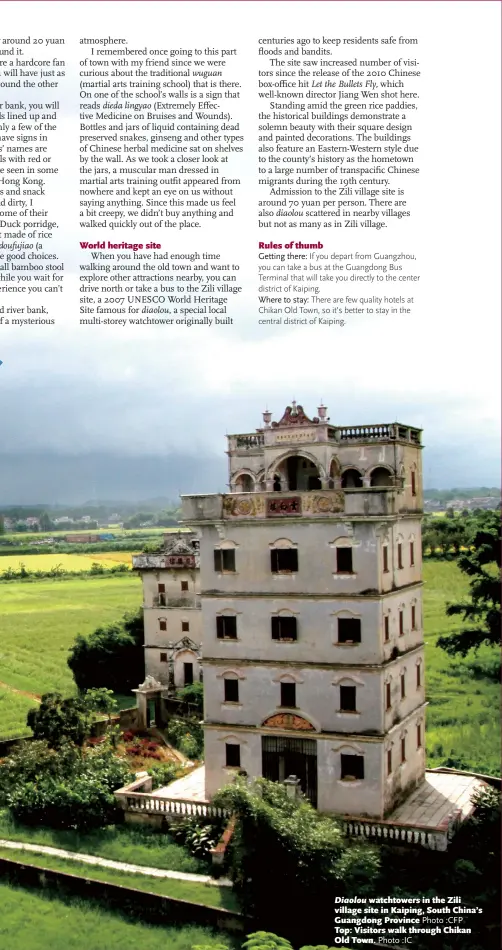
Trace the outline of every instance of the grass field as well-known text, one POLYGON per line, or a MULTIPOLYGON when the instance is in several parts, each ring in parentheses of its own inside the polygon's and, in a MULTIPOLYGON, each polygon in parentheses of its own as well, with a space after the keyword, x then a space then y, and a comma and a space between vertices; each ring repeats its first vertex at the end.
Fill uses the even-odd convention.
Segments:
POLYGON ((426 746, 428 767, 444 765, 492 774, 500 774, 500 687, 497 668, 499 653, 483 647, 469 659, 451 658, 436 646, 437 637, 462 627, 462 618, 445 616, 445 604, 464 598, 468 589, 467 578, 459 570, 454 562, 425 560, 424 565, 424 621, 426 648, 426 696, 428 700, 426 746))
POLYGON ((196 874, 208 874, 207 865, 201 860, 191 855, 168 835, 148 827, 123 825, 103 828, 88 831, 58 830, 47 828, 28 828, 14 820, 7 809, 0 809, 0 838, 29 842, 79 853, 85 853, 116 861, 196 874))
POLYGON ((21 563, 28 571, 49 571, 53 568, 59 566, 67 572, 74 572, 89 571, 93 562, 99 562, 104 568, 111 567, 118 563, 124 563, 131 567, 132 563, 132 553, 128 552, 105 552, 82 554, 67 554, 63 553, 47 554, 36 554, 18 555, 0 554, 0 574, 9 569, 19 570, 21 563))
MULTIPOLYGON (((30 851, 15 850, 0 847, 0 857, 8 858, 40 867, 57 870, 94 880, 102 881, 209 906, 238 911, 240 909, 232 888, 183 880, 161 878, 90 865, 84 862, 42 854, 36 854, 30 851)), ((208 874, 207 866, 203 873, 208 874)))
POLYGON ((217 934, 206 928, 190 925, 181 927, 153 926, 130 920, 120 914, 111 912, 83 900, 69 899, 22 889, 0 882, 0 945, 15 950, 101 950, 168 950, 190 950, 197 944, 215 948, 219 947, 234 948, 239 944, 226 935, 217 934))
POLYGON ((119 618, 125 611, 136 609, 142 602, 141 579, 133 575, 120 575, 111 579, 97 577, 90 581, 78 578, 63 581, 43 580, 30 583, 12 581, 1 586, 0 609, 0 690, 0 737, 5 738, 25 733, 26 710, 33 702, 18 693, 5 690, 5 686, 38 695, 51 690, 58 690, 68 695, 75 691, 73 679, 66 662, 69 648, 78 634, 90 633, 97 627, 119 618))
MULTIPOLYGON (((125 575, 109 579, 97 577, 92 582, 77 578, 63 582, 43 580, 28 584, 14 581, 1 586, 0 615, 0 738, 25 733, 25 714, 32 701, 28 697, 6 690, 5 685, 37 695, 55 688, 67 694, 73 691, 74 685, 66 660, 68 650, 77 634, 90 632, 100 624, 107 623, 140 605, 142 598, 140 578, 125 575)), ((467 580, 454 563, 436 560, 424 560, 424 615, 426 650, 426 687, 429 704, 427 715, 427 762, 429 767, 444 765, 498 774, 500 770, 499 685, 496 679, 481 675, 483 668, 489 670, 495 659, 487 648, 471 659, 452 659, 436 647, 437 636, 461 627, 461 618, 445 616, 445 602, 460 599, 467 592, 467 580)))
POLYGON ((118 540, 140 536, 143 540, 146 535, 157 536, 166 533, 181 530, 188 530, 178 526, 170 527, 148 527, 136 529, 124 529, 120 527, 112 525, 106 528, 83 528, 72 530, 67 530, 63 529, 46 532, 22 532, 6 533, 0 537, 3 540, 15 540, 16 542, 29 544, 44 538, 57 538, 61 540, 68 535, 95 534, 111 533, 115 535, 118 540))

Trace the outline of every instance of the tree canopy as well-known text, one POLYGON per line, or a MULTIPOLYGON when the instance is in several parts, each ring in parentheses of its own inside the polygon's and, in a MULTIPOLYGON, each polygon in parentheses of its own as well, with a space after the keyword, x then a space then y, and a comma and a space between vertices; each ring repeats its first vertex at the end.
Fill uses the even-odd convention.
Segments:
POLYGON ((477 524, 468 551, 460 555, 457 562, 460 570, 470 578, 468 598, 456 603, 449 604, 446 611, 449 616, 461 615, 467 623, 462 629, 438 638, 438 645, 450 655, 460 654, 464 656, 471 650, 476 650, 483 644, 496 647, 500 644, 501 628, 500 608, 501 604, 500 570, 501 564, 501 530, 500 513, 493 511, 488 511, 478 517, 477 524))
POLYGON ((68 663, 77 686, 81 691, 103 686, 117 693, 127 693, 142 682, 145 674, 143 645, 144 639, 143 612, 140 608, 136 613, 128 613, 120 620, 106 626, 100 627, 88 636, 78 635, 70 652, 68 663))

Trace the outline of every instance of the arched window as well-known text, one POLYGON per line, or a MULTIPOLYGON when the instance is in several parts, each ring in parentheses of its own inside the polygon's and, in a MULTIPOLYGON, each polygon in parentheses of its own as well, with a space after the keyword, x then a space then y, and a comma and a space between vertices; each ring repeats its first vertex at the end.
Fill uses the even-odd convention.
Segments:
POLYGON ((229 610, 224 610, 216 616, 216 634, 218 639, 231 640, 237 639, 237 614, 229 610))
POLYGON ((273 640, 287 642, 296 641, 298 636, 297 623, 297 616, 287 609, 284 609, 279 611, 271 617, 271 635, 273 640))
POLYGON ((342 474, 342 488, 359 488, 363 487, 362 477, 360 472, 354 468, 350 468, 345 470, 342 474))
POLYGON ((392 477, 389 471, 383 467, 377 467, 371 472, 370 483, 371 487, 390 487, 392 484, 392 477))
POLYGON ((289 574, 298 572, 298 552, 297 545, 287 539, 279 539, 271 545, 271 571, 275 574, 289 574))
POLYGON ((214 569, 216 573, 236 573, 236 551, 237 545, 232 540, 225 540, 214 548, 214 569))
POLYGON ((232 671, 228 671, 223 674, 223 701, 226 703, 239 703, 239 677, 232 671))
POLYGON ((237 491, 240 492, 254 492, 255 484, 253 476, 248 473, 242 473, 236 477, 234 484, 237 491))
POLYGON ((283 491, 287 490, 292 491, 308 491, 321 489, 322 485, 320 468, 315 461, 305 456, 297 455, 289 455, 279 463, 273 475, 274 481, 274 489, 283 491))

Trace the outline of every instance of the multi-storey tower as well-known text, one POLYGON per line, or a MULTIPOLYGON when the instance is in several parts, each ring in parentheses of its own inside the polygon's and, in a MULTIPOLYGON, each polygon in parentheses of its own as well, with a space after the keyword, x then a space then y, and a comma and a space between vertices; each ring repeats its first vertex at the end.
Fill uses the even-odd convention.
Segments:
POLYGON ((206 796, 210 798, 236 769, 277 780, 297 775, 304 791, 320 811, 383 818, 424 779, 424 670, 421 580, 421 524, 422 504, 421 431, 401 424, 342 427, 330 423, 323 405, 312 420, 294 402, 277 422, 265 411, 263 426, 253 433, 228 436, 229 486, 228 494, 183 496, 183 520, 200 535, 205 721, 206 796))
MULTIPOLYGON (((201 678, 200 651, 202 637, 201 628, 199 553, 199 540, 190 532, 166 533, 162 552, 133 556, 133 568, 141 574, 143 589, 145 672, 148 679, 158 687, 163 686, 165 696, 173 695, 176 688, 183 687, 201 678)), ((151 689, 151 703, 155 697, 155 711, 143 712, 141 719, 154 718, 157 722, 164 719, 161 700, 161 691, 151 689)))

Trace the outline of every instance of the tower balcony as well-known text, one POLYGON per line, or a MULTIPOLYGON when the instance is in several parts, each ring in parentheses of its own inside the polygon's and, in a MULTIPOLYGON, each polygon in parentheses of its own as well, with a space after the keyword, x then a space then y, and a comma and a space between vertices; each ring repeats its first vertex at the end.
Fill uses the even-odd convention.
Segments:
POLYGON ((304 518, 311 520, 350 518, 373 518, 398 515, 403 510, 401 502, 404 493, 394 486, 382 487, 301 491, 240 492, 225 494, 199 495, 182 495, 182 521, 187 524, 210 523, 225 521, 287 520, 304 518))
POLYGON ((142 554, 133 556, 132 561, 133 570, 144 571, 152 570, 153 571, 178 569, 179 570, 187 569, 191 570, 199 568, 200 555, 196 554, 183 554, 179 555, 167 554, 142 554))
POLYGON ((421 446, 421 429, 398 423, 390 423, 340 427, 319 421, 315 422, 309 420, 311 425, 307 424, 296 427, 284 427, 280 425, 249 433, 228 435, 228 455, 262 455, 265 446, 314 442, 331 443, 335 445, 346 444, 370 444, 388 442, 398 442, 421 446))

